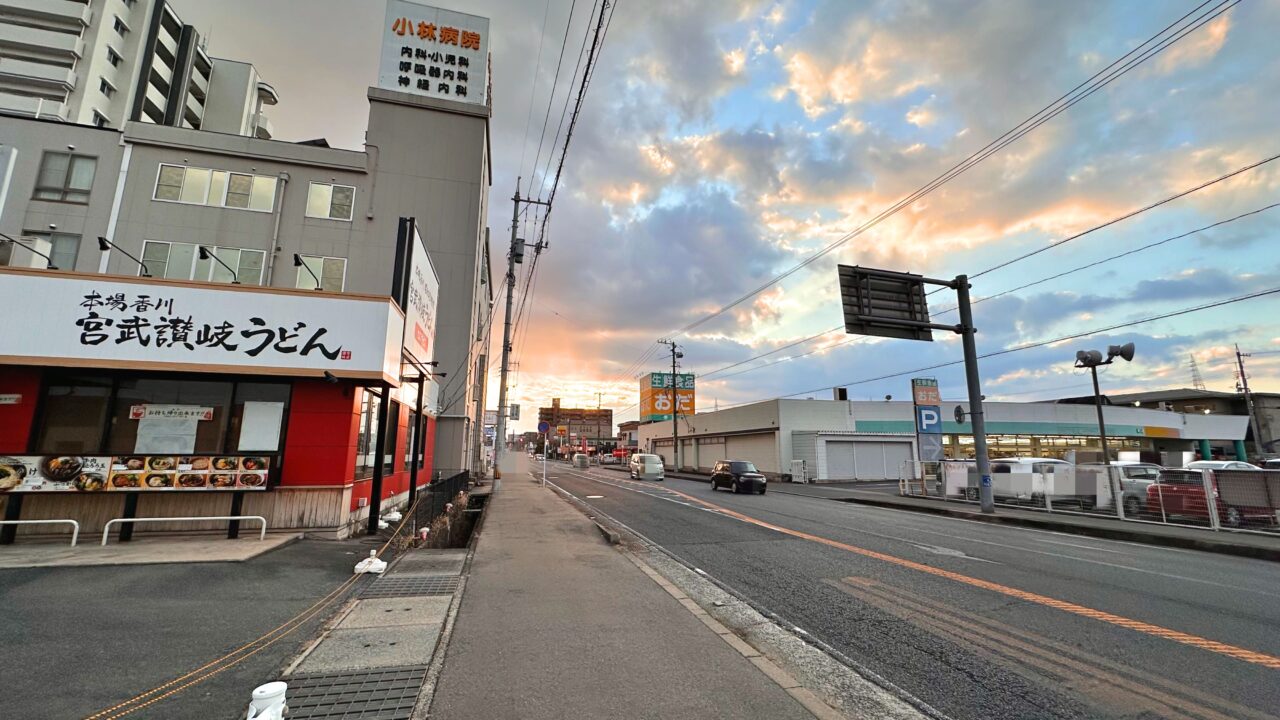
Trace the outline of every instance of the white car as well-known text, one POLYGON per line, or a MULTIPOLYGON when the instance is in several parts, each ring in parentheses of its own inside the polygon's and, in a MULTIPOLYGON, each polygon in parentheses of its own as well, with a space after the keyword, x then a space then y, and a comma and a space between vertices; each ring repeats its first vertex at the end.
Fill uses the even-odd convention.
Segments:
POLYGON ((630 477, 635 480, 645 480, 664 481, 665 473, 662 460, 658 455, 638 453, 632 456, 629 465, 630 477))
POLYGON ((1247 462, 1218 460, 1205 461, 1201 460, 1188 463, 1184 466, 1185 469, 1194 470, 1261 470, 1262 468, 1247 462))

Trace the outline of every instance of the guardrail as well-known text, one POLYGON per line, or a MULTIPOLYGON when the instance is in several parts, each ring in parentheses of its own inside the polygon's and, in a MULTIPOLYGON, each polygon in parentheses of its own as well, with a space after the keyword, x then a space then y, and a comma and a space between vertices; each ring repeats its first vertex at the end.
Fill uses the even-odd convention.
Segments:
POLYGON ((0 525, 48 524, 69 524, 73 526, 73 532, 71 542, 72 547, 76 546, 78 538, 80 527, 77 521, 70 519, 44 519, 42 520, 4 520, 0 521, 0 525))
POLYGON ((108 521, 104 526, 101 543, 102 547, 107 544, 112 524, 117 523, 191 521, 210 521, 225 520, 229 521, 250 520, 256 520, 261 523, 260 540, 264 540, 267 527, 267 519, 262 516, 236 515, 234 516, 197 516, 175 517, 129 518, 115 518, 108 521))

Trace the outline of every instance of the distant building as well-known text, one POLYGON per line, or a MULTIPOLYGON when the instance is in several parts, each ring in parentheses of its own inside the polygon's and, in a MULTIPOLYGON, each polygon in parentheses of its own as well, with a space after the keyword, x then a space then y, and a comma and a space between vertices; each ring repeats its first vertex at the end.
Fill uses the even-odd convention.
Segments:
MULTIPOLYGON (((1211 391, 1187 388, 1104 395, 1102 399, 1105 404, 1160 409, 1190 414, 1237 415, 1248 415, 1247 405, 1243 394, 1211 391)), ((1280 394, 1252 392, 1264 452, 1280 452, 1280 394)), ((1066 398, 1055 402, 1094 404, 1093 396, 1066 398)), ((1253 453, 1253 430, 1250 426, 1246 438, 1248 452, 1253 453)), ((1231 454, 1224 449, 1220 449, 1226 456, 1231 454)))
POLYGON ((566 440, 579 443, 585 438, 591 445, 614 442, 614 427, 612 419, 612 409, 561 408, 560 398, 553 398, 551 407, 539 407, 539 422, 546 422, 552 427, 552 431, 561 426, 567 426, 569 434, 566 440))
POLYGON ((634 421, 629 421, 619 424, 619 428, 617 438, 619 448, 638 448, 639 432, 640 422, 636 420, 634 421))

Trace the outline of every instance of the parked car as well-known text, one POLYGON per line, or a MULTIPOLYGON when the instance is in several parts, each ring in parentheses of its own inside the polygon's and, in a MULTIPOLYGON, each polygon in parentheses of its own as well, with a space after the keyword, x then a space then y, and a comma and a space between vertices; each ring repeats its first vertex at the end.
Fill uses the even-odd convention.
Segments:
POLYGON ((539 453, 532 456, 534 460, 540 462, 545 461, 546 457, 543 453, 539 453))
POLYGON ((1184 466, 1185 469, 1198 470, 1259 470, 1264 469, 1250 463, 1242 461, 1210 460, 1208 461, 1201 460, 1188 463, 1184 466))
MULTIPOLYGON (((1121 468, 1122 501, 1126 517, 1136 517, 1147 509, 1147 487, 1159 480, 1160 473, 1164 468, 1158 464, 1130 461, 1111 461, 1111 466, 1121 468)), ((1101 467, 1102 463, 1082 463, 1080 467, 1101 467)))
POLYGON ((611 454, 599 455, 599 465, 617 465, 621 462, 619 458, 611 454))
POLYGON ((1280 458, 1270 458, 1263 461, 1262 468, 1268 470, 1280 470, 1280 458))
POLYGON ((629 473, 632 480, 646 480, 663 481, 665 476, 664 466, 661 459, 657 454, 633 454, 629 463, 629 473))
POLYGON ((711 489, 715 491, 721 487, 729 487, 734 493, 747 492, 766 493, 767 485, 767 478, 758 471, 752 462, 737 460, 726 460, 717 462, 713 467, 711 477, 711 489))
MULTIPOLYGON (((1236 461, 1202 461, 1211 467, 1191 468, 1202 463, 1190 463, 1184 471, 1167 471, 1161 473, 1159 481, 1147 487, 1147 510, 1153 514, 1169 515, 1208 519, 1209 507, 1206 500, 1203 470, 1219 469, 1224 470, 1250 469, 1248 463, 1236 461), (1211 466, 1222 463, 1248 466, 1243 468, 1211 466)), ((1222 499, 1219 487, 1220 478, 1214 477, 1211 489, 1220 523, 1229 527, 1238 527, 1244 524, 1257 525, 1273 525, 1276 519, 1275 510, 1268 507, 1257 507, 1229 505, 1222 499)))

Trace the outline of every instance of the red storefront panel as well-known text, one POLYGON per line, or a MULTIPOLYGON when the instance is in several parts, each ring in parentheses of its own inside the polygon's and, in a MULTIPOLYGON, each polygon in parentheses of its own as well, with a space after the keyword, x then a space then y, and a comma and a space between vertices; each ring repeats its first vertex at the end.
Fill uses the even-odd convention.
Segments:
POLYGON ((15 402, 0 404, 0 452, 11 454, 24 454, 27 450, 41 388, 42 369, 10 366, 0 369, 0 395, 19 396, 15 402))

